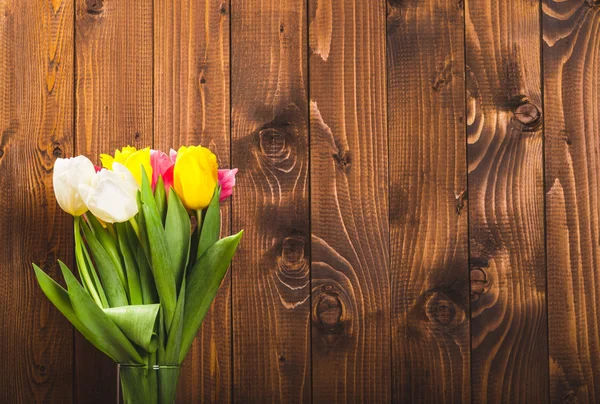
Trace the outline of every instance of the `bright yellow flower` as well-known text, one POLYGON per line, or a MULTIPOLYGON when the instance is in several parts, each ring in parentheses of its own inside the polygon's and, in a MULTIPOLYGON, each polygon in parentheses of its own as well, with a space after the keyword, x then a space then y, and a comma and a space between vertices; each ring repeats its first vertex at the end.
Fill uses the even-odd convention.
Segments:
POLYGON ((143 166, 150 180, 152 177, 152 167, 150 161, 150 147, 139 150, 136 150, 136 148, 131 146, 126 146, 120 150, 116 150, 114 157, 106 154, 102 154, 100 156, 103 167, 112 170, 112 166, 114 162, 122 164, 132 173, 138 184, 141 184, 142 176, 142 171, 141 167, 143 166))
POLYGON ((206 208, 209 204, 211 200, 218 182, 218 165, 216 157, 209 149, 199 146, 192 146, 188 147, 182 146, 178 151, 174 169, 174 188, 177 194, 187 208, 197 210, 206 208))

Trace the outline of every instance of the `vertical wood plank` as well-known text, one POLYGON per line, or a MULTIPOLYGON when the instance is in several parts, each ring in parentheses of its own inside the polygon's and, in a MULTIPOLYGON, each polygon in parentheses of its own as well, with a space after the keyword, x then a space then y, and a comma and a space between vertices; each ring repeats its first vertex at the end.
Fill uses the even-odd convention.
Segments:
POLYGON ((470 366, 467 184, 465 130, 464 10, 461 4, 453 0, 430 0, 410 3, 388 0, 387 37, 388 97, 388 114, 390 146, 390 212, 391 250, 393 402, 457 403, 470 401, 470 366))
POLYGON ((600 247, 599 212, 600 162, 598 156, 600 137, 600 9, 598 1, 567 1, 543 0, 544 104, 545 108, 547 219, 549 339, 550 367, 550 398, 553 403, 573 402, 586 403, 600 402, 600 247))
POLYGON ((388 224, 388 159, 386 111, 385 37, 386 11, 385 1, 333 0, 309 0, 311 149, 312 315, 313 399, 318 402, 385 402, 391 399, 390 343, 389 231, 388 224))
POLYGON ((544 202, 541 115, 540 26, 539 1, 513 0, 492 2, 468 0, 466 12, 467 115, 470 249, 472 364, 473 402, 546 402, 548 398, 545 248, 544 233, 544 202))
MULTIPOLYGON (((76 154, 84 154, 98 165, 100 153, 113 153, 115 149, 128 145, 139 147, 152 146, 153 138, 153 0, 128 1, 76 0, 76 90, 76 154)), ((75 401, 104 403, 116 401, 116 365, 77 333, 75 355, 75 401)))
POLYGON ((310 402, 310 340, 309 336, 310 256, 308 189, 308 117, 306 81, 306 6, 304 0, 232 0, 231 53, 232 132, 233 158, 232 164, 240 169, 239 180, 233 200, 233 230, 245 229, 244 237, 232 265, 234 384, 233 395, 235 402, 310 402))
MULTIPOLYGON (((230 154, 229 51, 229 5, 227 1, 209 0, 202 2, 191 0, 155 0, 154 9, 154 126, 155 146, 164 151, 184 145, 199 144, 207 146, 218 156, 220 169, 229 167, 230 154)), ((201 329, 183 365, 177 398, 180 403, 203 402, 231 402, 231 357, 230 274, 228 274, 221 287, 211 309, 205 318, 201 329)), ((231 235, 230 218, 230 202, 221 204, 222 236, 231 235)))
POLYGON ((0 2, 0 225, 0 345, 2 350, 0 354, 0 402, 12 403, 73 402, 72 382, 73 330, 69 323, 44 295, 36 281, 31 263, 36 263, 55 279, 61 279, 56 259, 61 259, 70 265, 72 219, 57 206, 52 186, 52 168, 56 158, 73 155, 73 4, 68 1, 25 2, 10 0, 0 2))

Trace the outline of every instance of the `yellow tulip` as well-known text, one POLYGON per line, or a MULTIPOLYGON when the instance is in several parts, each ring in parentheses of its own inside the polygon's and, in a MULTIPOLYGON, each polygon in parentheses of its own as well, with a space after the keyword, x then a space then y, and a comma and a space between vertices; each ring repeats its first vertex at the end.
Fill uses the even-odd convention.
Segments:
POLYGON ((152 167, 150 161, 150 147, 139 150, 136 150, 136 148, 131 146, 126 146, 120 150, 116 150, 114 157, 106 154, 102 154, 100 156, 103 167, 112 170, 112 166, 114 162, 124 165, 133 175, 138 184, 141 184, 142 180, 142 171, 141 167, 143 166, 146 172, 148 180, 152 178, 152 167))
POLYGON ((188 147, 182 146, 178 151, 174 169, 174 187, 175 191, 182 201, 186 208, 191 209, 198 210, 206 208, 209 204, 211 200, 218 182, 218 165, 216 157, 209 149, 199 146, 192 146, 188 147))

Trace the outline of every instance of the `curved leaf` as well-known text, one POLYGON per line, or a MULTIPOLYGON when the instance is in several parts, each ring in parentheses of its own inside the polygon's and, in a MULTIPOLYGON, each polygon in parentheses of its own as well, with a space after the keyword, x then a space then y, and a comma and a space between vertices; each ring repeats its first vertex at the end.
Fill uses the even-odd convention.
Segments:
POLYGON ((150 353, 154 352, 158 346, 158 335, 154 332, 160 305, 161 304, 152 304, 150 305, 133 305, 103 309, 104 313, 113 321, 130 340, 150 353))

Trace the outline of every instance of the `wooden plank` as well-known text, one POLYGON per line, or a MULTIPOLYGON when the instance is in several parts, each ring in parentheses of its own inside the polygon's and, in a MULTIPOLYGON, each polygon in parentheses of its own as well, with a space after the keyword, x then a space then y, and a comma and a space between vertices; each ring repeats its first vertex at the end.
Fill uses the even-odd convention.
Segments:
POLYGON ((387 37, 388 95, 390 202, 392 317, 393 402, 457 403, 470 401, 470 364, 467 176, 466 170, 464 56, 464 10, 455 0, 428 0, 411 4, 388 0, 387 37))
MULTIPOLYGON (((229 167, 230 156, 229 51, 229 4, 221 0, 201 2, 190 0, 173 1, 169 0, 156 0, 154 6, 154 126, 155 146, 164 151, 184 145, 199 144, 207 146, 217 154, 220 168, 229 167)), ((223 284, 183 365, 179 386, 178 401, 183 403, 200 402, 231 402, 231 334, 230 273, 223 284)), ((230 202, 221 204, 222 236, 231 235, 230 216, 230 202)))
POLYGON ((599 84, 600 80, 600 5, 598 1, 564 1, 544 0, 542 7, 543 12, 544 98, 545 109, 547 216, 548 279, 550 389, 551 403, 570 402, 591 403, 600 402, 600 274, 599 270, 600 250, 599 209, 600 163, 597 153, 600 136, 599 84))
MULTIPOLYGON (((153 13, 152 0, 128 1, 76 0, 76 149, 76 153, 88 156, 98 164, 100 153, 113 153, 115 149, 128 145, 139 147, 152 146, 153 136, 153 74, 153 34, 152 29, 153 13)), ((116 367, 112 361, 93 347, 77 333, 75 348, 75 397, 78 402, 92 402, 103 403, 116 401, 116 367)))
POLYGON ((472 397, 474 402, 546 402, 548 395, 545 249, 544 242, 544 201, 541 114, 540 29, 539 1, 525 0, 487 2, 468 0, 466 5, 467 118, 470 250, 472 365, 472 397))
POLYGON ((306 67, 306 6, 304 0, 259 0, 253 1, 231 0, 232 22, 231 26, 232 164, 240 169, 239 180, 233 200, 233 230, 245 229, 244 238, 232 265, 234 382, 233 399, 239 402, 310 402, 310 340, 309 336, 310 256, 308 186, 308 121, 306 67))
POLYGON ((390 340, 389 236, 388 221, 388 156, 386 118, 385 27, 386 8, 384 1, 334 0, 309 0, 310 59, 311 169, 312 285, 312 329, 313 397, 316 402, 385 402, 391 399, 390 340))
POLYGON ((55 279, 62 279, 56 260, 61 259, 71 266, 72 219, 60 209, 55 199, 52 184, 52 168, 57 157, 71 156, 73 149, 73 5, 70 1, 32 2, 0 1, 0 188, 0 301, 0 344, 2 348, 0 367, 0 402, 11 403, 72 402, 73 329, 68 322, 43 294, 36 281, 31 263, 38 264, 55 279))

